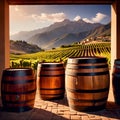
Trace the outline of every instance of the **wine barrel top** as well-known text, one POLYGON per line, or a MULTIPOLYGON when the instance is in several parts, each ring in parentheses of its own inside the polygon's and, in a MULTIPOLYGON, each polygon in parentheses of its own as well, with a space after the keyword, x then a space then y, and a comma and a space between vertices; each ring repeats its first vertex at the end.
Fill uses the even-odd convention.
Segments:
POLYGON ((7 68, 3 70, 6 71, 22 71, 25 70, 23 71, 32 70, 31 68, 7 68))
POLYGON ((33 74, 32 68, 7 68, 3 70, 3 75, 12 76, 22 76, 29 75, 33 74))
POLYGON ((68 58, 68 59, 67 63, 70 64, 68 63, 74 64, 79 63, 83 64, 82 63, 84 64, 85 62, 85 64, 94 63, 106 63, 107 61, 108 60, 104 57, 81 57, 77 58, 68 58))
POLYGON ((61 63, 38 63, 38 67, 63 67, 63 64, 61 63))

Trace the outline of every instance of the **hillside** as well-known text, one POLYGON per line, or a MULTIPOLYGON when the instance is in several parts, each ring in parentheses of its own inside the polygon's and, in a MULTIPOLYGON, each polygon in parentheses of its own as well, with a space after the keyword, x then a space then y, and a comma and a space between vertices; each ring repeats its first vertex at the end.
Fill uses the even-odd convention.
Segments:
POLYGON ((98 27, 91 31, 89 36, 86 38, 92 37, 105 36, 111 36, 111 23, 109 23, 106 25, 98 27))
POLYGON ((29 53, 33 53, 41 51, 41 47, 40 49, 37 45, 33 45, 26 43, 28 42, 22 41, 16 41, 10 40, 10 53, 18 54, 29 53))

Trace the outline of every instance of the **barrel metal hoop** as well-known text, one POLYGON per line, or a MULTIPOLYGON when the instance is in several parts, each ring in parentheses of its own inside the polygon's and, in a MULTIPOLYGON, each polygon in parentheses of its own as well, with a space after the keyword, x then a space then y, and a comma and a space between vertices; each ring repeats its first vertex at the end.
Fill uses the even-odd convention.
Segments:
POLYGON ((40 88, 40 90, 65 90, 65 88, 52 88, 54 89, 50 88, 40 88))
POLYGON ((52 75, 47 74, 40 74, 39 77, 64 77, 66 75, 64 74, 53 75, 51 74, 52 75))
POLYGON ((12 95, 17 95, 26 94, 35 93, 36 89, 33 90, 21 92, 19 92, 13 91, 15 92, 11 91, 13 92, 3 91, 2 89, 2 94, 7 95, 5 94, 12 95))
POLYGON ((108 74, 109 76, 109 71, 99 72, 93 72, 89 73, 91 72, 87 73, 81 73, 83 72, 79 73, 71 72, 66 71, 66 75, 75 76, 94 76, 103 75, 107 75, 108 74))
POLYGON ((78 99, 69 97, 69 99, 74 100, 76 102, 91 102, 96 103, 97 102, 106 101, 108 97, 106 97, 99 99, 85 100, 87 99, 78 99))
POLYGON ((79 66, 79 63, 78 66, 72 65, 73 64, 69 65, 71 66, 67 65, 66 69, 88 69, 101 68, 108 68, 108 65, 107 64, 105 65, 93 66, 95 65, 91 66, 79 66))
POLYGON ((78 89, 74 89, 66 88, 67 90, 74 93, 74 92, 81 93, 96 93, 105 92, 109 90, 109 87, 107 87, 103 89, 88 90, 78 89))
POLYGON ((28 80, 19 80, 9 81, 5 79, 4 80, 3 78, 2 83, 9 84, 14 84, 12 85, 17 84, 19 85, 20 84, 25 84, 35 82, 35 80, 34 79, 28 80))
POLYGON ((35 100, 33 99, 32 99, 24 101, 8 101, 5 99, 3 99, 3 104, 24 104, 30 102, 35 100))
POLYGON ((75 63, 79 64, 79 63, 83 64, 96 63, 107 63, 107 59, 106 58, 102 58, 92 57, 88 57, 88 59, 82 58, 69 58, 68 60, 68 64, 71 63, 69 64, 75 63), (91 58, 92 58, 92 59, 91 60, 91 58), (70 60, 70 61, 69 62, 69 60, 70 60), (71 60, 72 60, 72 61, 71 62, 71 60))

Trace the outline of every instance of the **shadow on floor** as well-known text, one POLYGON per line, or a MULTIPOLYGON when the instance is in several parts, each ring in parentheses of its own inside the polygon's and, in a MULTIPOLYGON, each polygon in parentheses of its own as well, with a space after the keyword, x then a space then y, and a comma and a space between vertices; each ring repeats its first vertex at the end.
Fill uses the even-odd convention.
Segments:
POLYGON ((108 101, 105 109, 100 111, 91 112, 87 112, 87 114, 90 114, 104 117, 112 118, 118 120, 120 120, 120 106, 117 105, 113 102, 108 101))
MULTIPOLYGON (((69 106, 68 105, 67 98, 65 97, 64 99, 56 100, 51 100, 51 102, 48 101, 47 100, 45 104, 47 104, 47 109, 46 107, 42 109, 42 108, 38 108, 36 107, 31 110, 24 112, 17 113, 11 112, 9 112, 3 111, 1 101, 0 104, 0 120, 69 120, 69 117, 74 116, 76 116, 80 118, 81 119, 75 119, 78 120, 82 119, 82 117, 87 116, 88 118, 87 120, 92 120, 90 119, 89 118, 90 116, 94 116, 98 118, 100 118, 100 120, 107 120, 103 118, 107 118, 111 120, 113 119, 120 120, 120 106, 116 105, 114 102, 108 101, 106 107, 106 109, 100 111, 90 112, 84 112, 76 111, 76 114, 74 111, 70 110, 69 106), (65 111, 68 111, 69 113, 68 117, 67 119, 64 115, 65 111), (58 113, 57 110, 62 111, 62 114, 58 113), (54 106, 54 102, 55 103, 59 104, 56 106, 54 106), (61 105, 65 106, 61 108, 61 105), (52 110, 54 107, 54 111, 52 110), (48 105, 51 104, 53 105, 48 105), (56 112, 55 110, 56 108, 56 112)), ((37 102, 38 107, 40 107, 40 104, 42 105, 41 106, 45 106, 43 104, 44 101, 42 101, 38 99, 38 104, 37 102), (41 103, 39 102, 43 102, 41 103)))
POLYGON ((47 100, 51 102, 52 102, 63 105, 68 106, 68 104, 67 97, 65 95, 63 99, 53 100, 47 100))
POLYGON ((69 120, 61 116, 56 114, 49 111, 44 110, 42 109, 34 108, 31 110, 24 112, 17 113, 15 112, 7 112, 2 110, 2 107, 0 110, 0 120, 69 120))

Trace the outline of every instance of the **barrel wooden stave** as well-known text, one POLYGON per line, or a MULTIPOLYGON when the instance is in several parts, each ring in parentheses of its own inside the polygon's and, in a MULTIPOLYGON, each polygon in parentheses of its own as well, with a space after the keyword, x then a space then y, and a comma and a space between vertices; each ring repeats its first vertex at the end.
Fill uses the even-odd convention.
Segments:
POLYGON ((59 99, 63 98, 64 97, 65 87, 65 75, 64 77, 65 71, 62 63, 40 63, 42 64, 38 64, 37 73, 37 80, 39 85, 38 89, 39 87, 40 98, 44 100, 59 99))
POLYGON ((108 89, 109 87, 109 76, 103 75, 101 76, 91 76, 93 77, 87 76, 66 76, 66 80, 68 79, 68 81, 66 81, 66 82, 67 88, 77 89, 88 90, 103 89, 107 87, 108 89), (82 81, 79 81, 80 80, 82 81), (100 81, 102 82, 99 82, 100 81))
POLYGON ((15 92, 19 92, 17 93, 21 92, 20 93, 29 91, 33 91, 36 90, 36 84, 33 80, 31 83, 21 84, 18 85, 14 84, 7 84, 6 86, 6 83, 3 83, 3 85, 2 89, 4 89, 4 92, 10 92, 8 93, 12 92, 10 93, 15 92))
POLYGON ((29 68, 23 69, 16 69, 8 68, 10 69, 6 69, 3 71, 2 82, 1 89, 2 93, 2 97, 3 109, 7 110, 5 111, 18 112, 22 112, 32 109, 34 105, 35 96, 36 88, 36 83, 33 71, 31 71, 33 70, 29 68))
MULTIPOLYGON (((67 96, 69 104, 70 107, 76 110, 83 111, 89 111, 100 110, 104 108, 105 108, 106 102, 108 97, 109 87, 109 71, 108 66, 106 62, 104 63, 84 63, 83 61, 82 65, 77 58, 77 62, 75 64, 75 60, 71 61, 68 60, 68 63, 66 69, 65 83, 66 85, 67 96)), ((82 59, 84 60, 84 58, 82 59)), ((89 59, 88 57, 87 59, 89 59)))
POLYGON ((74 93, 76 92, 69 90, 67 91, 67 95, 70 99, 70 97, 73 98, 80 100, 93 100, 93 94, 94 96, 94 100, 97 100, 106 98, 106 97, 108 93, 107 91, 103 92, 101 93, 103 94, 99 93, 94 93, 90 94, 92 93, 87 93, 87 92, 83 94, 82 92, 78 92, 74 93))

